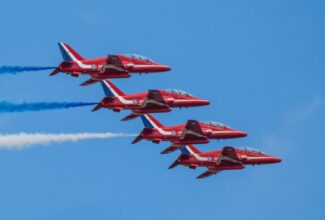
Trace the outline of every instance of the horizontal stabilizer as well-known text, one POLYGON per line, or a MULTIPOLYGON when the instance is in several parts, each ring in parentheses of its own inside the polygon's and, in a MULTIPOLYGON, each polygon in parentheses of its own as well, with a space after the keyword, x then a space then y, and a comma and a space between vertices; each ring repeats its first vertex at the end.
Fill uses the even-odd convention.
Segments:
POLYGON ((212 175, 214 175, 218 173, 219 172, 221 171, 219 170, 208 170, 196 177, 198 179, 206 178, 212 175))
POLYGON ((178 164, 179 166, 178 159, 177 159, 167 168, 170 169, 171 169, 177 166, 178 164))
POLYGON ((132 144, 135 144, 139 142, 143 139, 142 135, 141 134, 137 136, 132 142, 132 144))
POLYGON ((182 145, 178 145, 174 144, 172 145, 161 152, 161 154, 166 154, 171 153, 177 150, 182 148, 184 146, 182 145))
POLYGON ((91 78, 90 79, 80 84, 80 86, 87 86, 98 82, 99 80, 91 78))
POLYGON ((60 68, 56 67, 58 68, 56 68, 51 72, 50 76, 53 76, 59 73, 60 72, 60 68))
POLYGON ((139 114, 132 113, 128 115, 122 119, 120 120, 122 121, 126 121, 134 119, 140 116, 139 114))
POLYGON ((99 103, 92 109, 92 113, 93 112, 97 111, 103 107, 101 103, 99 103))

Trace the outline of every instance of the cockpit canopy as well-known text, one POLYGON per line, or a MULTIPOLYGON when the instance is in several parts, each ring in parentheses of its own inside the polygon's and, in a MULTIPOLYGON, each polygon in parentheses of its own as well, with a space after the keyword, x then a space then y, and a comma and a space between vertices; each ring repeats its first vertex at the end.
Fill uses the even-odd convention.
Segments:
POLYGON ((191 94, 185 91, 184 91, 177 89, 163 89, 164 91, 174 94, 182 95, 193 96, 191 94))
POLYGON ((136 54, 124 54, 124 56, 130 58, 144 61, 148 61, 152 62, 154 61, 144 56, 136 54))
POLYGON ((212 121, 203 121, 202 123, 209 126, 220 127, 230 127, 220 122, 212 121))
POLYGON ((263 154, 264 152, 258 149, 257 149, 250 147, 246 147, 245 146, 244 151, 256 153, 263 154))

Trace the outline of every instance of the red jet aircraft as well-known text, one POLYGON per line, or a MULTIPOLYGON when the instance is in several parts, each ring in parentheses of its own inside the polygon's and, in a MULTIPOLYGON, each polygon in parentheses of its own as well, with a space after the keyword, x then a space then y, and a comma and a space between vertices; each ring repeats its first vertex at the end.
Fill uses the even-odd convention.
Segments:
POLYGON ((265 154, 258 150, 250 148, 239 149, 227 146, 222 149, 203 153, 201 152, 192 145, 188 145, 180 149, 182 153, 181 154, 174 163, 170 165, 169 170, 179 165, 183 165, 193 169, 200 166, 206 167, 209 169, 197 177, 198 179, 205 178, 218 173, 225 170, 232 170, 243 169, 247 165, 252 165, 269 164, 282 162, 279 158, 265 154))
POLYGON ((143 114, 141 118, 145 127, 140 134, 135 139, 132 143, 136 143, 143 139, 151 141, 154 143, 158 143, 161 141, 168 141, 172 142, 172 145, 160 153, 164 154, 172 152, 186 145, 191 144, 202 144, 209 143, 209 139, 219 139, 236 138, 243 137, 247 136, 247 133, 237 130, 231 128, 224 124, 217 122, 207 121, 209 122, 199 122, 195 120, 188 120, 186 124, 171 126, 166 127, 159 123, 152 115, 148 114, 143 114))
POLYGON ((207 105, 209 104, 209 101, 195 97, 185 92, 178 90, 174 89, 166 90, 150 90, 146 92, 134 94, 125 94, 111 82, 108 80, 104 80, 100 81, 106 96, 93 110, 93 112, 103 107, 106 108, 111 109, 116 112, 119 112, 124 109, 128 109, 133 110, 131 114, 122 119, 124 121, 132 119, 146 113, 170 112, 172 107, 187 107, 207 105))
POLYGON ((56 73, 63 72, 69 74, 75 77, 84 74, 90 75, 90 79, 80 85, 88 85, 96 82, 103 79, 110 78, 127 78, 131 76, 130 73, 141 73, 158 72, 162 72, 172 70, 168 66, 157 63, 143 56, 139 55, 132 54, 128 55, 108 55, 104 57, 88 59, 85 59, 82 57, 67 44, 60 42, 58 44, 64 61, 49 75, 52 76, 58 74, 56 73))

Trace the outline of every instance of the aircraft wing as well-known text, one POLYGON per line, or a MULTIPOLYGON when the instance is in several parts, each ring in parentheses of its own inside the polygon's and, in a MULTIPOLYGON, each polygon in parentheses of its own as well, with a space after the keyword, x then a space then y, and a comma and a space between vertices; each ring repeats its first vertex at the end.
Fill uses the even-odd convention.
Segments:
POLYGON ((206 178, 213 175, 217 174, 217 173, 221 171, 219 170, 211 170, 209 169, 195 178, 199 179, 206 178))
POLYGON ((130 72, 126 70, 121 60, 118 56, 114 55, 108 55, 106 61, 105 65, 103 65, 101 72, 105 72, 109 70, 116 71, 117 75, 119 73, 127 74, 130 72))
POLYGON ((217 165, 233 166, 237 166, 242 164, 239 159, 237 154, 234 148, 232 147, 226 146, 228 147, 224 147, 217 161, 217 165))
POLYGON ((199 179, 208 177, 212 175, 214 175, 224 170, 223 167, 232 167, 235 169, 240 169, 244 168, 243 164, 241 163, 235 150, 233 147, 224 147, 217 161, 216 166, 217 167, 212 167, 197 177, 199 179))
POLYGON ((188 120, 186 125, 180 138, 182 140, 188 140, 199 139, 203 141, 208 139, 204 134, 198 121, 194 120, 188 120))
POLYGON ((142 105, 143 108, 165 108, 169 109, 169 107, 166 103, 164 99, 159 90, 150 90, 149 89, 148 94, 142 105))

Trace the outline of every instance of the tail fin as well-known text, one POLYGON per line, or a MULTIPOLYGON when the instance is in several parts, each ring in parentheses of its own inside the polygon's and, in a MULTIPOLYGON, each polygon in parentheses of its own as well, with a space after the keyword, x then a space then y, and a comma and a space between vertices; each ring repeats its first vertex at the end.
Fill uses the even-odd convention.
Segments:
POLYGON ((159 122, 150 114, 143 114, 145 115, 141 115, 141 118, 143 123, 146 128, 163 128, 164 126, 159 122))
POLYGON ((59 42, 58 45, 59 47, 64 61, 73 61, 82 60, 85 59, 81 56, 75 51, 67 44, 62 42, 59 42))
POLYGON ((180 149, 182 154, 189 155, 193 154, 197 154, 201 153, 199 150, 192 145, 187 145, 180 149))
POLYGON ((100 82, 106 96, 109 97, 115 97, 124 96, 125 94, 111 82, 108 80, 104 80, 100 82))

